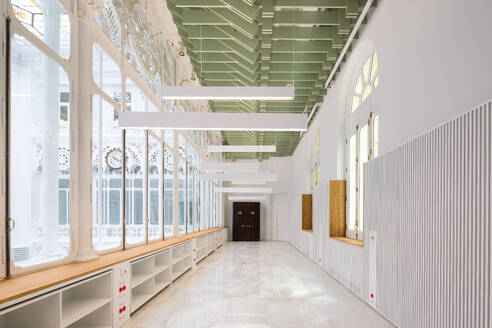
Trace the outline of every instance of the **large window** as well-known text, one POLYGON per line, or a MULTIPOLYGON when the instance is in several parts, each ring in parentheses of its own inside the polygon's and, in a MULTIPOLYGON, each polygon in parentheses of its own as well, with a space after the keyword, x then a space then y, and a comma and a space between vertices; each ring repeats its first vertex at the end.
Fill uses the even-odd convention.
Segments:
POLYGON ((347 160, 348 198, 347 236, 353 238, 362 240, 364 228, 364 164, 369 160, 377 156, 379 152, 379 117, 372 113, 372 104, 366 105, 364 102, 375 90, 379 84, 378 62, 376 53, 372 53, 364 62, 360 70, 357 74, 354 86, 349 97, 349 109, 347 147, 347 160))
POLYGON ((118 127, 115 117, 116 109, 105 101, 99 96, 94 96, 92 104, 93 126, 92 145, 92 241, 94 249, 98 250, 102 250, 114 248, 121 246, 122 236, 121 193, 122 187, 122 164, 121 131, 118 127))
MULTIPOLYGON (((118 112, 120 108, 108 103, 100 96, 94 94, 92 104, 92 216, 92 242, 94 249, 101 251, 114 248, 120 248, 122 240, 122 156, 121 131, 118 126, 118 112)), ((117 64, 95 43, 93 49, 93 55, 92 76, 95 83, 107 97, 112 98, 118 103, 121 99, 120 95, 121 85, 121 73, 117 64)))
POLYGON ((145 215, 146 203, 144 199, 145 196, 144 187, 146 164, 146 134, 141 130, 134 130, 128 129, 126 132, 125 143, 126 159, 125 206, 125 236, 127 244, 137 244, 145 241, 145 215))
POLYGON ((193 205, 194 225, 194 229, 192 230, 196 231, 200 230, 200 183, 198 177, 198 173, 195 169, 194 172, 194 201, 193 205))
POLYGON ((155 131, 149 134, 148 153, 148 220, 149 218, 148 227, 148 240, 155 240, 162 239, 163 201, 163 169, 162 142, 154 136, 160 136, 160 131, 155 131))
POLYGON ((187 176, 187 229, 187 233, 189 233, 193 232, 193 222, 194 218, 193 214, 194 190, 193 178, 194 176, 194 169, 188 162, 187 167, 188 165, 187 176))
POLYGON ((178 172, 179 182, 179 186, 178 190, 179 200, 178 206, 179 212, 179 234, 186 234, 186 162, 182 160, 179 160, 178 172))
MULTIPOLYGON (((7 0, 10 31, 10 84, 10 103, 6 126, 9 138, 5 139, 8 183, 6 193, 9 224, 7 238, 11 252, 10 274, 14 275, 73 260, 76 256, 91 257, 90 250, 77 248, 92 244, 92 248, 100 254, 172 236, 178 226, 181 233, 191 232, 217 224, 221 217, 211 183, 207 188, 198 179, 201 158, 197 150, 206 143, 220 143, 220 132, 198 132, 185 134, 169 131, 121 130, 117 124, 120 111, 141 111, 174 110, 175 101, 161 101, 158 90, 173 83, 175 74, 183 74, 174 61, 175 47, 166 37, 161 25, 149 23, 158 16, 143 4, 127 7, 127 15, 122 15, 122 1, 103 1, 90 12, 87 18, 91 22, 71 30, 72 17, 77 18, 76 9, 66 0, 7 0), (73 122, 85 122, 83 131, 73 122), (122 27, 131 33, 122 37, 122 27), (121 65, 137 70, 120 70, 121 65), (150 35, 153 41, 150 49, 147 40, 150 35), (77 57, 72 51, 76 48, 81 51, 77 57), (72 224, 79 229, 72 232, 72 224), (79 43, 75 48, 72 41, 79 43)), ((202 111, 206 103, 181 102, 185 111, 202 111)))
MULTIPOLYGON (((24 267, 61 259, 67 256, 71 247, 70 232, 70 91, 68 75, 57 62, 43 53, 25 38, 15 35, 11 38, 11 103, 9 125, 10 134, 9 143, 9 215, 12 221, 11 244, 11 258, 15 266, 24 267)), ((49 34, 42 37, 46 43, 53 35, 49 34)), ((53 41, 52 46, 57 46, 53 41)))
POLYGON ((174 199, 173 195, 174 177, 174 165, 173 152, 166 148, 164 150, 165 161, 164 164, 165 165, 164 184, 164 207, 165 233, 165 237, 173 235, 173 231, 174 227, 173 222, 173 209, 174 199))

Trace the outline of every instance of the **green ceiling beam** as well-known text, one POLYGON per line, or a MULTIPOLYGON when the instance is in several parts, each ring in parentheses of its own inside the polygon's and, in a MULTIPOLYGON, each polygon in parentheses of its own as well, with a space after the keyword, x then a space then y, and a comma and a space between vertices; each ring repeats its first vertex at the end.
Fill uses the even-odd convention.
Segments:
POLYGON ((294 9, 309 8, 318 8, 331 9, 346 8, 347 6, 347 0, 275 0, 275 9, 291 9, 296 8, 294 9))
POLYGON ((241 0, 221 0, 224 4, 228 5, 228 8, 235 13, 251 23, 253 23, 259 15, 260 11, 260 7, 254 5, 252 6, 245 3, 241 0))
POLYGON ((316 12, 312 11, 279 11, 275 13, 273 20, 274 26, 294 26, 299 24, 320 25, 332 25, 334 26, 339 24, 339 20, 337 11, 316 12))
POLYGON ((249 37, 254 38, 259 29, 259 25, 256 23, 251 23, 246 21, 228 9, 217 8, 213 10, 202 10, 196 9, 187 11, 183 13, 183 25, 219 25, 231 25, 239 31, 249 37))
POLYGON ((297 53, 293 55, 290 53, 272 53, 270 61, 272 63, 293 63, 291 62, 300 63, 323 63, 326 59, 326 55, 319 53, 297 53))
POLYGON ((338 30, 333 26, 309 27, 284 27, 274 27, 272 40, 333 40, 335 32, 338 30))
POLYGON ((226 4, 219 0, 175 0, 175 6, 178 8, 186 7, 191 8, 227 8, 227 4, 226 4))
POLYGON ((270 65, 270 72, 285 73, 295 72, 298 73, 317 73, 321 71, 322 69, 322 65, 317 63, 313 64, 299 63, 273 63, 271 64, 270 65))
POLYGON ((246 48, 251 51, 252 51, 258 48, 260 44, 260 40, 257 38, 249 38, 238 32, 231 26, 187 26, 188 38, 192 40, 204 40, 208 39, 223 40, 231 40, 246 48))
POLYGON ((331 41, 300 41, 282 40, 277 41, 273 41, 272 46, 271 53, 326 53, 330 49, 332 44, 331 41))

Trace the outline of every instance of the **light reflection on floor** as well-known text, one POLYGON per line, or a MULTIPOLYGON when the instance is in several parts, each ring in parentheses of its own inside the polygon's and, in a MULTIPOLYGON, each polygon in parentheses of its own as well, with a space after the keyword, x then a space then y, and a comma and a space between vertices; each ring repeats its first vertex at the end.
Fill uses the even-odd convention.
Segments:
POLYGON ((124 328, 145 327, 214 327, 221 328, 236 327, 240 328, 295 327, 335 327, 380 328, 393 326, 363 302, 347 290, 289 244, 282 242, 258 242, 236 243, 229 242, 198 264, 196 273, 189 271, 172 285, 154 298, 135 313, 124 328))

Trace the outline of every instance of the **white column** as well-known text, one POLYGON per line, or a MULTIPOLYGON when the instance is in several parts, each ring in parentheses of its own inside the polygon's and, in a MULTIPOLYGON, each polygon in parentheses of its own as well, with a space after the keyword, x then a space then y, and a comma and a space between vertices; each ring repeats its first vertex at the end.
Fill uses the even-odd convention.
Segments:
POLYGON ((75 141, 78 154, 77 165, 77 206, 77 218, 78 226, 76 230, 78 242, 76 261, 83 262, 98 257, 91 245, 92 234, 91 229, 92 225, 91 218, 92 214, 91 205, 92 157, 92 146, 91 142, 92 134, 91 100, 92 100, 90 88, 92 77, 92 49, 91 45, 88 13, 84 10, 85 6, 81 3, 79 9, 77 18, 78 32, 76 36, 77 48, 75 52, 75 60, 76 72, 74 80, 75 88, 74 88, 77 123, 76 127, 78 131, 75 141))

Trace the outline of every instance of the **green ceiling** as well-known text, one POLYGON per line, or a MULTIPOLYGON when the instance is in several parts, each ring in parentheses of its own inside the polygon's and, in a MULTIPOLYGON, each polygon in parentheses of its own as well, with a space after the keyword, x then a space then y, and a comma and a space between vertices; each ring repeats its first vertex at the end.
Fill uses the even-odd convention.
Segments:
MULTIPOLYGON (((309 112, 315 103, 321 102, 326 94, 325 83, 364 5, 367 0, 167 0, 167 4, 201 84, 205 86, 280 86, 293 85, 295 89, 295 99, 291 101, 210 101, 210 107, 214 112, 257 112, 296 113, 309 112)), ((227 154, 228 159, 249 158, 265 159, 271 156, 288 156, 293 153, 300 139, 299 132, 247 132, 223 132, 226 141, 232 145, 277 145, 277 153, 235 153, 227 154)))

